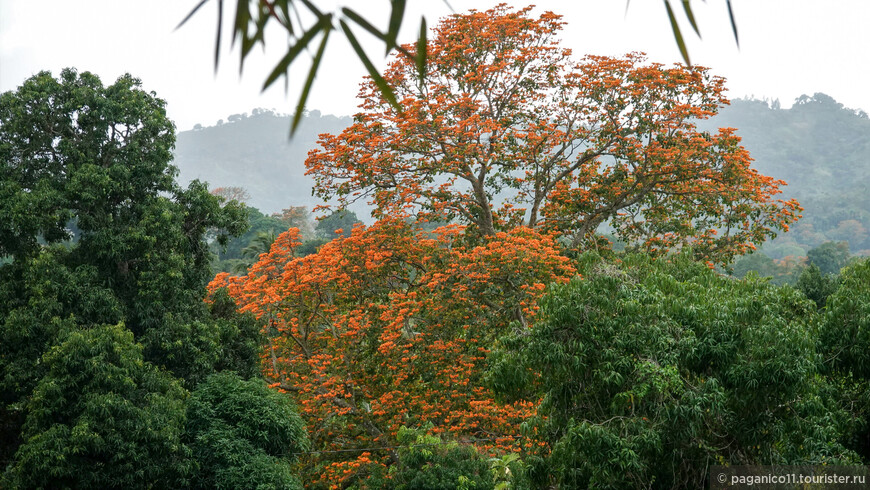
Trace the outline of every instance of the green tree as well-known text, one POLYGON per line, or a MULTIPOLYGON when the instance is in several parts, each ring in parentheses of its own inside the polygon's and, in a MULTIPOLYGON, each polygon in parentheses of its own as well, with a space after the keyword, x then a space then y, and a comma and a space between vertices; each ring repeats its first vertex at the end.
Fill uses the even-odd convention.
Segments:
POLYGON ((94 74, 66 69, 57 80, 45 71, 26 81, 17 91, 0 94, 0 230, 0 254, 11 257, 0 265, 0 437, 0 465, 11 468, 9 480, 22 486, 117 487, 181 487, 188 474, 183 438, 185 393, 214 372, 233 371, 244 377, 257 376, 262 333, 252 318, 238 315, 230 297, 216 293, 209 305, 204 302, 206 282, 211 278, 209 246, 204 237, 212 229, 219 244, 246 229, 245 209, 233 202, 224 205, 199 181, 182 190, 174 181, 177 170, 170 163, 175 130, 165 113, 163 100, 141 89, 139 81, 127 74, 106 88, 94 74), (71 238, 67 224, 74 223, 80 233, 71 238))
POLYGON ((361 223, 357 216, 354 212, 345 209, 336 211, 320 220, 318 222, 315 228, 317 236, 326 240, 331 240, 340 236, 349 236, 351 231, 356 224, 361 223), (337 233, 336 230, 341 230, 341 233, 337 233))
POLYGON ((11 255, 19 262, 40 253, 42 243, 58 243, 70 238, 65 224, 74 218, 82 234, 66 259, 71 267, 89 266, 118 299, 127 326, 137 335, 161 324, 165 312, 191 317, 202 313, 203 286, 211 275, 208 267, 209 251, 202 237, 208 228, 220 230, 216 239, 221 242, 245 229, 246 224, 240 207, 228 205, 222 208, 217 197, 210 195, 204 185, 194 181, 187 190, 179 188, 173 179, 178 170, 170 164, 175 130, 165 114, 164 101, 141 89, 139 80, 127 75, 105 88, 96 76, 66 68, 58 80, 45 71, 24 82, 18 90, 0 95, 0 160, 5 162, 0 180, 0 212, 5 218, 0 225, 0 255, 11 255))
POLYGON ((587 255, 581 257, 583 278, 562 286, 552 286, 543 304, 543 321, 504 340, 491 360, 491 385, 506 399, 541 400, 537 417, 528 422, 529 435, 548 442, 551 452, 529 455, 530 473, 539 485, 585 488, 703 487, 707 464, 777 464, 856 462, 857 456, 837 442, 846 429, 848 416, 828 395, 826 382, 818 376, 815 345, 815 308, 793 289, 776 287, 755 278, 738 282, 678 256, 673 264, 630 255, 618 267, 587 255))
MULTIPOLYGON (((274 235, 287 229, 287 225, 278 217, 265 215, 256 208, 250 207, 245 207, 245 211, 249 225, 248 229, 242 235, 230 239, 224 244, 219 243, 217 239, 213 239, 211 243, 211 249, 214 255, 212 265, 212 272, 244 272, 252 262, 251 257, 245 256, 244 249, 249 246, 261 235, 274 235)), ((253 256, 254 262, 257 256, 253 256)))
POLYGON ((181 442, 186 392, 175 379, 143 360, 141 346, 135 344, 130 331, 119 324, 112 326, 96 326, 88 330, 71 332, 61 344, 52 348, 42 359, 48 372, 39 382, 27 404, 27 417, 23 432, 24 442, 18 450, 15 464, 7 471, 8 485, 15 488, 109 488, 182 487, 192 471, 188 450, 181 442))
POLYGON ((839 287, 827 300, 827 308, 819 336, 819 346, 825 369, 836 382, 835 389, 831 391, 830 398, 839 400, 849 411, 855 427, 846 442, 863 456, 865 464, 870 460, 870 319, 870 260, 865 260, 843 268, 839 287))
POLYGON ((841 277, 840 286, 835 293, 828 298, 828 309, 820 336, 820 343, 826 358, 831 365, 840 370, 851 373, 863 379, 870 379, 870 260, 865 260, 845 269, 841 277))
POLYGON ((304 423, 287 397, 269 389, 262 380, 244 380, 233 373, 219 373, 209 377, 192 393, 187 410, 187 438, 199 467, 191 487, 204 489, 225 488, 274 488, 279 489, 302 488, 291 466, 295 453, 309 449, 304 423))
POLYGON ((836 276, 832 274, 822 274, 820 268, 815 264, 811 264, 802 270, 796 284, 797 289, 803 292, 806 297, 814 302, 819 309, 824 308, 828 297, 838 289, 838 281, 836 276))
POLYGON ((841 268, 847 264, 850 256, 849 250, 849 246, 847 242, 826 242, 808 251, 807 256, 810 263, 817 266, 823 274, 839 274, 841 268))
POLYGON ((268 253, 277 236, 277 235, 273 229, 266 232, 260 232, 250 241, 246 247, 241 250, 242 257, 247 260, 249 266, 250 265, 259 260, 260 255, 264 253, 268 253))
POLYGON ((72 253, 67 249, 57 244, 35 257, 0 265, 0 437, 5 443, 0 445, 0 467, 5 467, 11 459, 19 441, 19 433, 24 420, 24 404, 39 380, 47 371, 47 366, 40 358, 61 337, 72 330, 92 324, 112 324, 122 320, 120 303, 111 291, 99 283, 96 268, 88 266, 69 268, 64 263, 72 253))
POLYGON ((428 434, 427 430, 402 427, 398 433, 398 441, 403 447, 398 451, 399 465, 390 482, 380 481, 376 478, 370 483, 373 487, 389 485, 400 490, 423 489, 440 490, 469 489, 490 490, 496 488, 493 473, 487 460, 479 454, 475 446, 443 441, 440 437, 428 434))

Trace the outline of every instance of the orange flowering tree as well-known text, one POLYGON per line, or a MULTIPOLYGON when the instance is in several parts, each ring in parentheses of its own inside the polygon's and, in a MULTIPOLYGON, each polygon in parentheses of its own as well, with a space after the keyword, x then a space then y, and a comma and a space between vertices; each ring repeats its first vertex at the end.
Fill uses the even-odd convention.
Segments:
POLYGON ((434 434, 458 440, 483 439, 477 446, 483 450, 517 448, 530 442, 516 439, 519 423, 532 414, 532 403, 497 404, 483 382, 484 360, 495 338, 514 328, 523 328, 534 319, 546 283, 565 281, 576 274, 568 259, 561 255, 553 239, 526 228, 497 233, 474 246, 467 243, 461 226, 452 225, 426 233, 400 220, 385 219, 368 228, 357 226, 350 235, 325 244, 316 254, 294 258, 294 249, 300 244, 296 228, 279 236, 268 254, 264 254, 245 277, 217 276, 211 285, 212 290, 226 286, 242 310, 252 312, 265 325, 269 342, 263 356, 267 375, 278 389, 294 394, 305 417, 314 449, 327 452, 308 458, 306 465, 315 484, 344 485, 378 474, 385 475, 384 469, 398 460, 394 450, 371 451, 366 448, 395 446, 400 427, 427 428, 434 434))
POLYGON ((225 202, 234 200, 243 203, 249 201, 251 197, 250 193, 244 187, 234 186, 227 186, 225 187, 218 187, 211 190, 210 193, 223 199, 225 202))
POLYGON ((365 81, 360 94, 362 102, 354 124, 338 135, 320 135, 320 149, 310 153, 306 164, 320 198, 336 198, 342 206, 363 199, 377 205, 377 216, 415 213, 427 218, 460 220, 485 236, 520 225, 559 233, 578 247, 589 241, 600 224, 610 224, 619 238, 655 252, 691 243, 698 257, 726 263, 797 219, 798 203, 775 199, 783 182, 760 175, 750 167, 750 157, 731 128, 714 134, 698 131, 694 122, 712 116, 725 103, 724 80, 701 67, 665 66, 648 62, 638 53, 619 58, 589 56, 573 61, 569 49, 559 48, 557 36, 563 25, 560 16, 547 12, 533 19, 529 8, 517 11, 502 4, 490 10, 448 17, 437 27, 427 46, 427 78, 421 84, 414 61, 398 56, 383 74, 400 101, 401 111, 384 99, 376 82, 365 81))

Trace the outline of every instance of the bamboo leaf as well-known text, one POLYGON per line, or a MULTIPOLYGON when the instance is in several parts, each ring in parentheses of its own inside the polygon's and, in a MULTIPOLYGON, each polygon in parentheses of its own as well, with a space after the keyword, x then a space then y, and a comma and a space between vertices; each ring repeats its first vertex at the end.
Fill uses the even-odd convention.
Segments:
POLYGON ((251 17, 249 7, 249 2, 240 0, 237 6, 232 38, 231 44, 234 45, 240 33, 243 37, 242 42, 244 44, 247 37, 247 26, 251 17))
POLYGON ((325 16, 307 31, 290 47, 285 55, 269 75, 265 81, 262 90, 265 90, 274 83, 277 78, 283 74, 286 74, 289 67, 302 50, 306 48, 317 34, 322 31, 331 31, 331 22, 329 16, 325 16))
POLYGON ((210 0, 201 0, 185 17, 176 27, 176 30, 183 26, 202 6, 206 4, 210 0))
MULTIPOLYGON (((215 58, 215 72, 217 72, 219 61, 221 42, 222 23, 223 17, 223 0, 218 0, 218 14, 217 31, 216 38, 214 60, 215 58)), ((244 0, 239 0, 239 2, 246 1, 244 0)))
POLYGON ((249 7, 249 3, 240 1, 237 7, 231 43, 231 45, 235 45, 237 39, 241 36, 241 43, 239 71, 240 75, 243 71, 244 62, 248 53, 253 46, 253 42, 247 33, 248 24, 251 18, 249 7))
POLYGON ((324 53, 329 35, 332 29, 331 18, 329 15, 321 19, 321 21, 326 20, 322 29, 323 35, 321 42, 315 55, 299 100, 296 109, 291 125, 291 129, 290 136, 293 136, 299 124, 311 89, 324 53))
POLYGON ((387 32, 386 47, 386 51, 385 55, 388 55, 392 48, 392 47, 397 45, 397 39, 401 26, 405 10, 406 2, 405 0, 392 0, 392 4, 391 15, 387 32))
POLYGON ((388 37, 364 18, 350 8, 344 7, 342 9, 342 14, 376 37, 388 43, 388 37))
POLYGON ((739 40, 737 26, 735 18, 732 7, 731 0, 727 0, 727 6, 732 29, 735 39, 735 41, 739 49, 739 40))
POLYGON ((354 11, 348 8, 342 8, 342 14, 359 25, 367 31, 385 43, 388 47, 388 49, 395 49, 410 59, 415 59, 415 55, 403 47, 398 45, 389 46, 390 41, 385 33, 381 32, 364 18, 354 11))
POLYGON ((682 0, 682 3, 685 14, 698 37, 700 38, 701 34, 698 27, 690 5, 690 0, 682 0))
POLYGON ((665 5, 676 42, 684 60, 689 67, 691 64, 686 46, 675 16, 670 4, 668 0, 664 0, 665 5))
POLYGON ((300 0, 318 19, 322 19, 325 17, 329 17, 331 20, 331 15, 328 16, 322 13, 319 8, 318 8, 309 0, 300 0))
POLYGON ((420 34, 417 41, 416 52, 416 66, 420 83, 422 87, 426 75, 427 63, 427 27, 425 18, 421 18, 420 34))
POLYGON ((340 20, 341 27, 354 50, 359 58, 363 63, 372 79, 379 89, 384 97, 397 111, 401 111, 401 107, 398 103, 392 89, 386 81, 380 74, 376 68, 372 63, 353 33, 347 24, 344 20, 340 20))

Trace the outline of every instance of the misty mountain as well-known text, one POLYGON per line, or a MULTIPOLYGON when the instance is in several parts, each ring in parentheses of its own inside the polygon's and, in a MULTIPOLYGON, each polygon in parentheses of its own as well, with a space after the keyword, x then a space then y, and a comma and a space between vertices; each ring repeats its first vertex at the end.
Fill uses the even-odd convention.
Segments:
POLYGON ((210 187, 240 186, 248 190, 251 196, 249 204, 264 213, 270 214, 292 206, 305 206, 310 209, 323 202, 312 196, 313 179, 305 174, 304 162, 309 151, 315 148, 318 134, 340 132, 351 124, 351 118, 322 115, 318 110, 307 113, 293 138, 288 139, 292 116, 277 114, 269 110, 255 109, 251 115, 235 114, 211 127, 196 126, 193 130, 180 132, 177 137, 175 164, 180 170, 179 180, 184 184, 194 179, 206 181, 210 187))
MULTIPOLYGON (((801 96, 790 109, 782 109, 778 102, 738 99, 722 109, 719 115, 701 123, 701 128, 714 131, 719 127, 735 127, 755 161, 753 165, 763 174, 787 181, 782 197, 798 199, 804 208, 803 217, 792 229, 764 246, 763 251, 772 257, 805 256, 808 250, 826 241, 847 241, 853 254, 870 254, 870 120, 865 113, 846 108, 827 95, 818 93, 812 96, 801 96)), ((182 183, 197 178, 208 182, 212 188, 222 186, 242 186, 253 196, 249 203, 267 215, 293 205, 312 207, 321 203, 310 194, 314 179, 305 175, 304 161, 309 150, 315 148, 318 134, 339 132, 351 124, 351 117, 340 118, 312 111, 306 116, 293 139, 288 139, 290 117, 263 110, 254 110, 251 115, 237 114, 214 126, 179 133, 175 161, 179 169, 182 183)), ((366 219, 370 213, 363 208, 354 210, 360 218, 366 219)))
POLYGON ((802 95, 790 109, 782 109, 777 101, 735 100, 715 117, 702 123, 702 128, 709 130, 720 127, 738 128, 737 132, 754 160, 753 164, 762 174, 786 181, 782 196, 797 199, 804 208, 803 217, 792 229, 764 246, 763 251, 775 259, 790 255, 805 256, 808 250, 826 241, 847 241, 853 254, 870 255, 870 119, 866 113, 846 108, 828 95, 817 93, 812 96, 802 95))

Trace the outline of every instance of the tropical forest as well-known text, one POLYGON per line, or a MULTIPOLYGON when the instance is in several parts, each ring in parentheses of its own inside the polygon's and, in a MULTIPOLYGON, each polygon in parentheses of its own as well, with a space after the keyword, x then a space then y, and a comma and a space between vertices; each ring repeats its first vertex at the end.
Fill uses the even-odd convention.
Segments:
MULTIPOLYGON (((167 102, 134 73, 108 80, 82 66, 36 73, 0 96, 0 489, 680 489, 713 488, 712 467, 777 466, 868 467, 870 454, 870 116, 819 91, 791 100, 728 96, 728 79, 689 61, 662 65, 638 50, 617 57, 580 53, 561 44, 567 24, 557 12, 502 4, 485 10, 460 10, 422 27, 418 41, 400 46, 395 34, 404 2, 394 1, 390 29, 384 33, 355 11, 319 12, 314 29, 291 33, 295 42, 265 85, 273 83, 306 48, 318 64, 330 31, 346 36, 367 69, 352 117, 326 114, 302 104, 315 80, 309 73, 299 107, 288 113, 259 107, 179 132, 167 113, 167 102), (374 34, 390 54, 383 70, 373 66, 348 25, 374 34)), ((267 21, 293 27, 292 12, 312 2, 238 1, 225 6, 244 58, 260 42, 267 21)), ((690 33, 673 26, 678 45, 690 33)))

